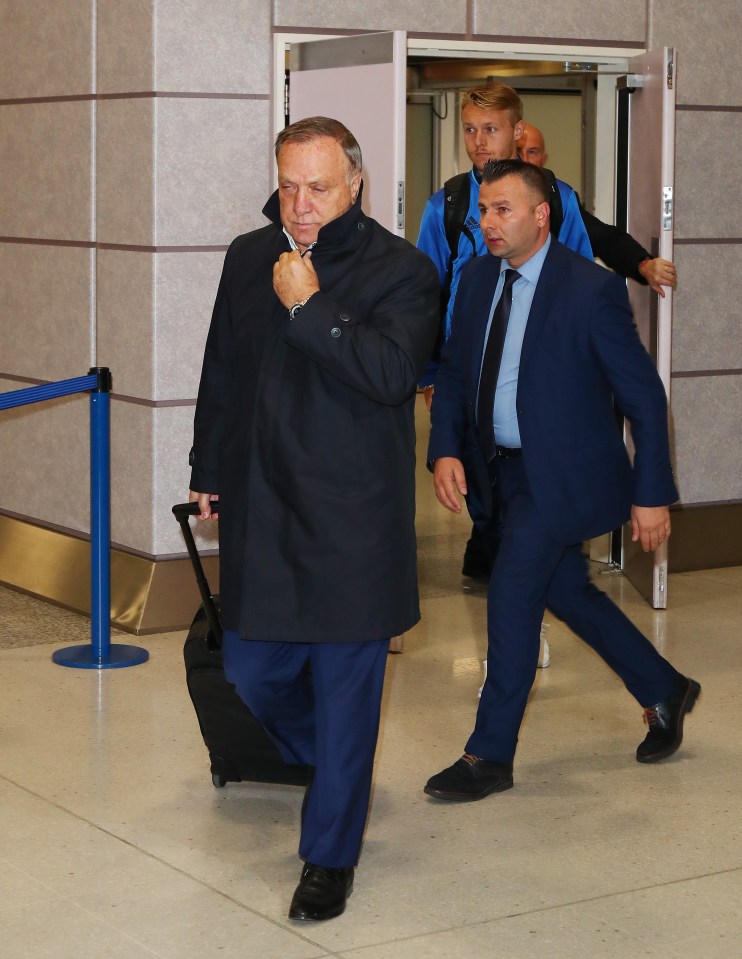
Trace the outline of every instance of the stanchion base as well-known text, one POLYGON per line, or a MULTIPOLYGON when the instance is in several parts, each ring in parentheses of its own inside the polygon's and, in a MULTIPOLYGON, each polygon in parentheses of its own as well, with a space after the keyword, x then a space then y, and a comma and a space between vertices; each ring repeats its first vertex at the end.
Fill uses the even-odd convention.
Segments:
POLYGON ((121 644, 111 644, 107 655, 99 655, 91 644, 68 647, 54 652, 52 656, 53 662, 63 666, 87 669, 105 669, 126 667, 140 664, 148 660, 149 654, 147 650, 137 646, 121 644))

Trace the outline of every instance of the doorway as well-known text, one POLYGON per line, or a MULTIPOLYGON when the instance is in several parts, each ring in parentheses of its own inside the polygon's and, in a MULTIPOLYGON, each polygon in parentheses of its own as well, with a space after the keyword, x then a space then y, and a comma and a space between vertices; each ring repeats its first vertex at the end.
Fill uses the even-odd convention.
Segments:
MULTIPOLYGON (((551 44, 503 43, 407 38, 407 63, 405 235, 414 243, 425 201, 448 177, 469 166, 460 141, 457 97, 459 90, 496 78, 516 88, 524 101, 526 119, 540 127, 547 138, 550 168, 578 191, 586 207, 606 222, 613 222, 615 171, 615 76, 627 72, 628 59, 644 50, 609 47, 574 47, 551 44)), ((297 33, 274 34, 273 132, 284 127, 290 86, 289 55, 291 44, 338 38, 338 34, 297 33)))

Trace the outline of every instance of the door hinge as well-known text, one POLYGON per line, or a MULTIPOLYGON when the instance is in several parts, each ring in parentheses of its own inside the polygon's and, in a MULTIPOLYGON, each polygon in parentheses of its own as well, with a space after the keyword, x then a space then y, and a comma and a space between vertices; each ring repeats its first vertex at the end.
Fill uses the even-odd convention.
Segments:
POLYGON ((405 185, 404 181, 398 181, 397 194, 397 212, 396 216, 397 224, 397 229, 404 230, 405 226, 405 185))
POLYGON ((664 186, 662 193, 662 216, 663 230, 666 231, 672 230, 673 226, 673 188, 670 186, 664 186))
POLYGON ((665 572, 664 567, 660 567, 657 572, 657 583, 658 591, 661 595, 665 590, 665 572))
POLYGON ((667 89, 673 89, 674 77, 674 67, 673 52, 669 51, 667 59, 667 68, 666 77, 667 89))

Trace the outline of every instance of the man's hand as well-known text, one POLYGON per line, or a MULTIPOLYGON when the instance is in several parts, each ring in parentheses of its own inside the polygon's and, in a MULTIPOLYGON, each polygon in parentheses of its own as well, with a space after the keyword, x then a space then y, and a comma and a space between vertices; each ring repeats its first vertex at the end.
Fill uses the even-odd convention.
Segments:
POLYGON ((423 388, 423 394, 426 407, 428 413, 432 412, 431 411, 434 392, 434 386, 430 385, 423 388))
POLYGON ((200 513, 196 518, 202 520, 211 518, 213 520, 217 519, 217 513, 212 513, 210 504, 211 500, 218 500, 218 494, 201 493, 193 491, 189 491, 188 502, 198 502, 200 513))
POLYGON ((661 258, 655 258, 646 261, 638 267, 639 272, 646 281, 651 289, 664 298, 665 294, 663 285, 675 290, 677 286, 677 275, 675 265, 671 262, 661 258))
POLYGON ((308 298, 320 289, 317 274, 311 262, 311 251, 307 251, 303 256, 297 251, 283 252, 273 267, 273 286, 277 296, 285 307, 289 309, 295 304, 308 298))
POLYGON ((668 506, 648 507, 642 507, 634 505, 631 512, 632 542, 640 541, 644 552, 654 551, 660 545, 667 540, 671 532, 670 514, 668 506))
POLYGON ((459 459, 452 457, 442 457, 435 460, 433 474, 434 489, 438 500, 446 508, 455 513, 461 513, 462 509, 459 494, 466 495, 467 487, 463 464, 459 459))

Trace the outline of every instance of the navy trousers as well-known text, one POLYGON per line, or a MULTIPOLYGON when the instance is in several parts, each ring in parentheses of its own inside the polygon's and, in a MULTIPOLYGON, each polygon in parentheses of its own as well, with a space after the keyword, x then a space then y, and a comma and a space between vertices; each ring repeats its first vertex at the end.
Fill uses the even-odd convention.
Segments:
POLYGON ((224 631, 223 651, 226 677, 270 735, 287 763, 312 765, 316 771, 309 791, 300 838, 299 855, 307 862, 329 868, 355 867, 359 856, 369 806, 373 764, 378 733, 382 692, 389 641, 314 644, 243 641, 235 631, 224 631))
POLYGON ((466 751, 487 760, 505 763, 512 762, 516 749, 518 734, 537 667, 541 624, 546 606, 611 666, 641 706, 651 706, 673 694, 681 682, 681 676, 604 593, 590 583, 588 566, 580 543, 567 546, 554 540, 545 527, 532 496, 522 457, 496 460, 495 484, 500 513, 500 543, 488 589, 488 636, 487 677, 479 703, 475 729, 466 745, 466 751))

